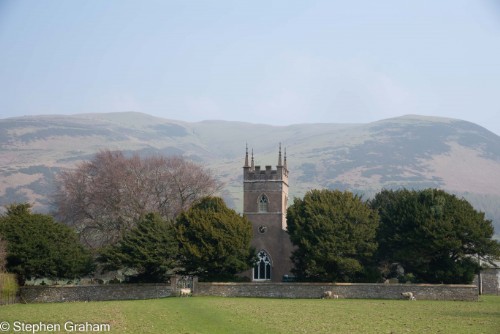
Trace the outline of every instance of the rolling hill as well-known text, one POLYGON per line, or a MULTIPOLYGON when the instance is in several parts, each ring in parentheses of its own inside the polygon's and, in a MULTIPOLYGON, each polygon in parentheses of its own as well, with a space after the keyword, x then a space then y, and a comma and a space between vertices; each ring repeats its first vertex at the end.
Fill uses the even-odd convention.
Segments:
POLYGON ((241 211, 242 193, 242 168, 246 143, 254 151, 256 165, 276 165, 279 142, 286 150, 288 166, 290 173, 290 197, 301 197, 308 189, 323 188, 347 189, 370 197, 383 188, 441 188, 465 198, 494 221, 497 237, 500 232, 500 136, 472 123, 461 120, 410 115, 366 124, 301 124, 286 126, 220 121, 207 121, 192 123, 158 118, 134 112, 101 114, 82 114, 70 116, 36 116, 0 119, 0 205, 30 201, 39 212, 49 210, 54 177, 62 168, 72 168, 80 161, 89 159, 100 149, 120 150, 131 153, 150 154, 181 155, 209 167, 225 184, 223 195, 229 205, 241 211))

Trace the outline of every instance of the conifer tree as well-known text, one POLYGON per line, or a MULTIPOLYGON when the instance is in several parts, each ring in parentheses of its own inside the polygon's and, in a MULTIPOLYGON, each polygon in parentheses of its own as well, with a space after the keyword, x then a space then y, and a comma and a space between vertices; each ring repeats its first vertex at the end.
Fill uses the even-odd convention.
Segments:
POLYGON ((250 268, 255 263, 255 252, 250 246, 252 235, 252 227, 247 218, 238 214, 233 210, 228 208, 222 199, 218 197, 205 197, 178 217, 176 225, 177 235, 180 245, 181 260, 185 273, 197 275, 202 280, 208 281, 221 280, 233 280, 236 274, 250 268))
POLYGON ((159 214, 152 213, 147 215, 137 223, 135 227, 124 236, 123 239, 116 244, 105 248, 101 253, 98 260, 105 265, 105 269, 109 270, 126 269, 131 269, 136 272, 128 277, 129 281, 142 282, 165 282, 174 271, 177 265, 178 251, 178 245, 172 223, 161 218, 159 214))
POLYGON ((15 204, 7 207, 7 213, 0 218, 0 234, 7 243, 7 262, 6 267, 7 271, 18 275, 18 279, 22 284, 26 279, 35 278, 66 278, 71 279, 80 277, 89 273, 93 270, 93 261, 90 253, 81 245, 75 231, 65 225, 57 222, 49 215, 31 213, 31 204, 15 204))
POLYGON ((378 216, 360 197, 348 192, 344 192, 328 190, 313 190, 306 193, 303 199, 295 199, 287 212, 288 233, 293 244, 297 247, 291 256, 295 266, 293 270, 298 279, 312 281, 329 281, 348 282, 363 280, 363 272, 367 272, 367 266, 377 246, 375 239, 376 230, 378 225, 378 216))
POLYGON ((428 189, 419 191, 402 189, 402 190, 385 190, 376 195, 370 206, 379 211, 381 222, 377 237, 379 245, 377 256, 380 263, 399 263, 404 269, 407 275, 412 274, 417 282, 458 284, 471 283, 475 274, 479 269, 477 257, 497 257, 500 253, 500 247, 498 242, 492 239, 494 232, 492 221, 485 219, 484 213, 476 211, 468 202, 442 190, 428 189))

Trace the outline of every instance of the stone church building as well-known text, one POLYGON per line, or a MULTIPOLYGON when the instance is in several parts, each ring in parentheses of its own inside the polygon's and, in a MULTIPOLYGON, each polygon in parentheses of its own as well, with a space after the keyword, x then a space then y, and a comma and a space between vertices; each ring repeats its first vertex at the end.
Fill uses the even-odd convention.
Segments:
POLYGON ((253 149, 250 160, 247 146, 243 171, 243 212, 252 224, 253 232, 252 246, 256 249, 258 256, 258 261, 251 271, 244 273, 244 276, 251 277, 252 281, 264 281, 278 282, 282 281, 285 275, 291 275, 292 262, 290 258, 293 247, 287 232, 287 226, 286 215, 288 199, 288 171, 285 151, 283 159, 280 145, 276 170, 271 165, 267 165, 264 169, 254 164, 253 149))

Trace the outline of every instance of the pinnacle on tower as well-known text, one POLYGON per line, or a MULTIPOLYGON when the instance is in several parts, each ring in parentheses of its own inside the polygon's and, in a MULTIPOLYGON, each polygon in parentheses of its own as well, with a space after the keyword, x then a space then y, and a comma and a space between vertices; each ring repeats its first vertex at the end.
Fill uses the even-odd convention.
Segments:
POLYGON ((287 169, 287 165, 286 150, 286 146, 284 149, 284 167, 286 171, 287 169))
POLYGON ((278 162, 278 166, 282 166, 282 162, 281 147, 281 142, 279 145, 279 155, 278 162))
POLYGON ((254 170, 255 169, 254 162, 254 158, 253 149, 252 147, 251 160, 251 170, 254 170))
POLYGON ((248 144, 247 142, 246 147, 245 162, 244 167, 249 167, 248 160, 248 144))

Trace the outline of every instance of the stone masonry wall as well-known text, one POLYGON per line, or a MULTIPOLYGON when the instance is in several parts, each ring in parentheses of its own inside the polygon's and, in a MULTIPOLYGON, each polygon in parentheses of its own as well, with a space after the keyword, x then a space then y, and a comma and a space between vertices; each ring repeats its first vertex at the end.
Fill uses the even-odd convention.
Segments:
MULTIPOLYGON (((414 293, 418 300, 453 300, 478 301, 478 288, 474 285, 433 285, 421 284, 417 285, 409 284, 360 284, 338 283, 334 284, 320 283, 206 283, 194 282, 193 296, 253 297, 274 298, 320 298, 325 291, 332 291, 341 298, 376 299, 402 299, 401 293, 409 291, 414 293)), ((148 299, 178 296, 171 284, 110 284, 108 285, 54 286, 25 286, 20 288, 19 302, 30 303, 86 301, 121 300, 148 299)))
POLYGON ((20 302, 27 303, 64 302, 83 301, 125 300, 145 299, 149 299, 167 297, 174 295, 173 290, 170 284, 108 284, 104 285, 58 286, 25 286, 20 288, 19 297, 20 302))
POLYGON ((341 298, 380 299, 402 299, 401 293, 409 291, 414 293, 417 300, 453 300, 474 301, 478 301, 478 293, 477 286, 471 285, 441 285, 419 284, 362 284, 338 283, 334 284, 320 283, 197 283, 192 294, 196 296, 252 297, 289 298, 320 298, 325 291, 332 291, 341 298))
MULTIPOLYGON (((481 272, 482 294, 487 294, 500 295, 500 268, 490 268, 488 269, 483 269, 481 272)), ((473 284, 478 285, 478 277, 476 274, 473 284)))

